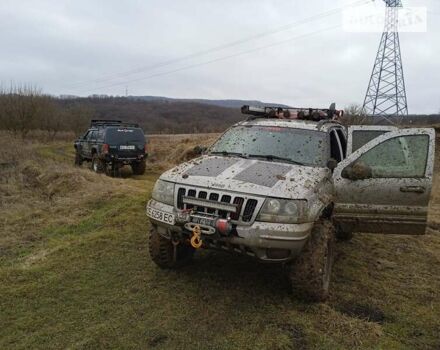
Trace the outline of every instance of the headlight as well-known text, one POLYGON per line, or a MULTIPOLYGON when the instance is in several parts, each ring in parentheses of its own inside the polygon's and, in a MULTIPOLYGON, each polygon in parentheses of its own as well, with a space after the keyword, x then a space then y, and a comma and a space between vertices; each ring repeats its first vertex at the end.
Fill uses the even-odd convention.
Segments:
POLYGON ((259 221, 277 223, 299 223, 306 222, 307 216, 307 200, 287 200, 283 199, 267 198, 264 203, 256 220, 259 221))
POLYGON ((152 194, 152 198, 157 201, 166 204, 170 205, 174 205, 174 183, 167 182, 159 179, 155 184, 152 194))

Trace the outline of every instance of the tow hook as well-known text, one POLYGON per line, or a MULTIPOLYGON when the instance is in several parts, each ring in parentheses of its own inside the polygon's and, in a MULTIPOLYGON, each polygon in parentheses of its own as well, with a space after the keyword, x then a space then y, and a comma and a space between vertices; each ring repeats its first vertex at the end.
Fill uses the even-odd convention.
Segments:
POLYGON ((199 249, 202 245, 203 243, 201 237, 201 229, 199 225, 195 225, 192 231, 192 235, 193 234, 190 240, 191 246, 196 249, 199 249))

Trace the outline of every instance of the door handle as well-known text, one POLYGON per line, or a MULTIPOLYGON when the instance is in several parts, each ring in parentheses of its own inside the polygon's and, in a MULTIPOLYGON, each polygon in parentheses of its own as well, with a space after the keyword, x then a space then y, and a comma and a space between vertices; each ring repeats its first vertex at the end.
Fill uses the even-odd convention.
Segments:
POLYGON ((425 191, 425 187, 421 186, 402 186, 401 188, 400 186, 400 191, 403 192, 409 192, 420 193, 424 193, 425 191))

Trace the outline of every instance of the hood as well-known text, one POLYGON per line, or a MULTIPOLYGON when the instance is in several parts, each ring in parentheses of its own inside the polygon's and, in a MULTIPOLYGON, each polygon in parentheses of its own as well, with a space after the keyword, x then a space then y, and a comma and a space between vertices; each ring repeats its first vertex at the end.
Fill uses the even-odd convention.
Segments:
POLYGON ((161 179, 167 181, 189 186, 200 187, 255 195, 294 199, 304 199, 309 197, 308 193, 314 191, 318 184, 330 177, 330 170, 325 168, 301 166, 292 164, 234 157, 210 156, 204 156, 180 165, 162 174, 161 179))

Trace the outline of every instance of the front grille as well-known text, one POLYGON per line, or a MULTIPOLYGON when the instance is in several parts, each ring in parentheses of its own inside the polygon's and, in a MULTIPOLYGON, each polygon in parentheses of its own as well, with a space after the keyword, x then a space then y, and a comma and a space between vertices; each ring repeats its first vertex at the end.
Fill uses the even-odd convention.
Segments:
POLYGON ((230 215, 232 222, 240 222, 250 224, 253 220, 257 213, 258 205, 259 201, 255 198, 246 198, 241 195, 236 196, 232 194, 222 193, 221 192, 190 188, 180 187, 177 191, 176 204, 177 208, 182 210, 189 209, 195 209, 196 211, 216 215, 222 218, 226 218, 230 215), (207 199, 211 201, 232 204, 236 205, 238 209, 236 213, 230 213, 226 211, 198 206, 194 208, 194 205, 182 203, 185 196, 203 199, 207 199))
POLYGON ((243 220, 244 222, 248 222, 251 221, 253 215, 256 207, 258 203, 257 201, 253 199, 249 199, 246 204, 243 214, 243 220))

